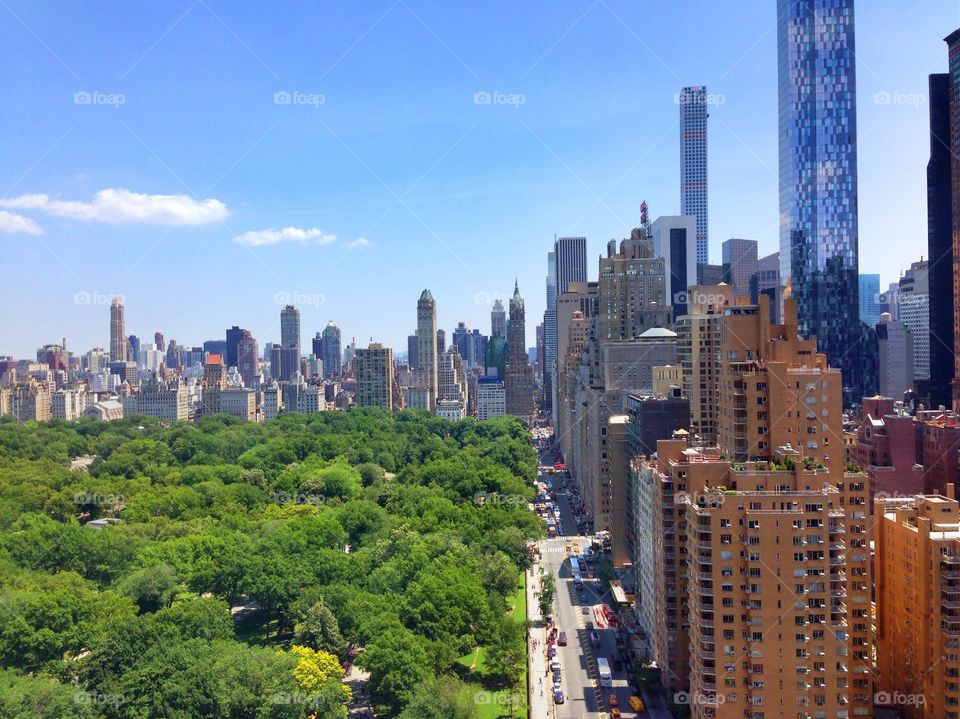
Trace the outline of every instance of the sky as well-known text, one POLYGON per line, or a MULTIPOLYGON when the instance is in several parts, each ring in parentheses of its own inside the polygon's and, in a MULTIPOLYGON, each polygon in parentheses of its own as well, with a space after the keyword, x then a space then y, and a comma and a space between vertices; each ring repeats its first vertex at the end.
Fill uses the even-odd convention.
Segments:
MULTIPOLYGON (((417 298, 428 287, 437 301, 440 326, 449 332, 460 320, 488 334, 491 300, 511 295, 515 279, 526 300, 528 346, 545 307, 546 256, 556 235, 586 235, 591 279, 606 241, 628 236, 646 199, 652 217, 680 213, 678 92, 684 85, 706 85, 712 101, 709 123, 710 259, 719 263, 722 240, 732 237, 756 239, 762 255, 778 250, 776 14, 774 0, 556 0, 549 2, 386 0, 260 3, 219 0, 52 2, 1 0, 0 32, 7 60, 0 67, 4 99, 0 106, 0 355, 33 356, 37 347, 65 339, 75 353, 109 345, 109 299, 124 297, 127 332, 150 342, 156 330, 188 347, 219 338, 234 324, 250 329, 261 344, 279 339, 279 312, 289 302, 301 307, 304 345, 332 319, 361 347, 374 338, 401 351, 415 326, 417 298)), ((960 25, 960 3, 863 0, 857 4, 860 272, 880 273, 883 288, 926 252, 927 75, 947 70, 944 37, 960 25)))

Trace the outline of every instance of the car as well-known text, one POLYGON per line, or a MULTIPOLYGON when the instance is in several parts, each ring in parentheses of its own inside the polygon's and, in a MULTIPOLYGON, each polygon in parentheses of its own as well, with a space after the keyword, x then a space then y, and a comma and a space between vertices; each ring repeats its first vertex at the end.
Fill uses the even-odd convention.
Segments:
POLYGON ((558 636, 558 640, 557 642, 559 646, 567 646, 567 637, 565 632, 560 632, 558 636))
POLYGON ((555 646, 552 645, 548 647, 547 654, 548 658, 552 659, 556 656, 557 650, 555 646))
POLYGON ((622 716, 619 708, 612 708, 610 714, 611 719, 621 719, 622 716))
POLYGON ((558 659, 554 657, 551 662, 550 667, 551 671, 561 671, 561 665, 558 659))
POLYGON ((575 554, 580 555, 581 553, 581 547, 579 544, 575 543, 573 545, 573 550, 575 554))
POLYGON ((561 671, 558 669, 552 672, 552 676, 553 680, 555 683, 560 682, 561 678, 561 671))
POLYGON ((585 626, 588 631, 592 631, 594 629, 594 625, 593 621, 587 621, 585 622, 585 626))
POLYGON ((646 709, 644 703, 641 698, 635 695, 633 695, 629 698, 628 702, 631 708, 634 711, 638 713, 642 712, 646 709))
POLYGON ((618 672, 622 670, 623 666, 623 662, 619 659, 615 659, 612 666, 613 670, 618 672))
POLYGON ((599 645, 600 639, 599 635, 597 631, 591 631, 589 636, 591 644, 595 646, 599 645))
MULTIPOLYGON (((590 610, 589 606, 583 606, 581 611, 583 615, 588 615, 590 614, 590 610)), ((589 625, 592 622, 588 622, 589 625)), ((590 628, 592 627, 588 627, 588 629, 590 628)))
POLYGON ((618 707, 620 703, 616 693, 609 693, 607 699, 610 707, 618 707))
POLYGON ((554 690, 554 702, 557 704, 562 704, 566 701, 562 690, 554 690))

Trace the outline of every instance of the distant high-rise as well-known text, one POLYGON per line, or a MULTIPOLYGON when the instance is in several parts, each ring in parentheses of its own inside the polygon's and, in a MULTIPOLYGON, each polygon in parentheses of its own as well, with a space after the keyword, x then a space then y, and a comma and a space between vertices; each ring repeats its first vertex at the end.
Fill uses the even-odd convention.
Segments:
POLYGON ((110 361, 115 362, 126 361, 127 357, 127 337, 125 331, 124 304, 120 298, 116 297, 111 301, 110 316, 110 361))
POLYGON ((491 339, 496 338, 506 339, 506 313, 502 302, 499 298, 494 300, 491 312, 491 339))
POLYGON ((451 346, 456 346, 463 362, 468 363, 471 356, 472 343, 470 329, 464 322, 459 322, 451 335, 451 346))
POLYGON ((858 279, 859 289, 859 315, 860 321, 870 326, 876 325, 880 318, 880 274, 859 274, 858 279))
MULTIPOLYGON (((707 163, 707 92, 704 86, 683 87, 678 97, 680 117, 681 177, 681 214, 696 216, 696 262, 700 264, 708 264, 708 186, 707 163)), ((691 277, 691 285, 696 281, 691 277)))
POLYGON ((558 353, 557 297, 568 290, 572 282, 582 283, 587 281, 586 237, 562 237, 555 239, 553 251, 548 254, 547 297, 547 307, 544 317, 543 331, 544 335, 544 355, 542 366, 544 393, 544 410, 552 412, 556 426, 556 414, 552 409, 557 400, 555 375, 557 370, 558 353))
POLYGON ((925 260, 911 263, 910 269, 906 271, 897 285, 897 298, 896 307, 899 313, 891 318, 900 321, 909 328, 912 334, 914 357, 914 379, 930 379, 930 337, 929 316, 930 312, 929 293, 929 262, 925 260))
POLYGON ((165 351, 165 342, 163 333, 159 331, 156 331, 154 337, 154 343, 158 351, 163 352, 165 351))
POLYGON ((329 376, 338 377, 341 373, 341 330, 331 319, 323 331, 322 338, 322 355, 319 356, 322 360, 325 374, 329 376))
POLYGON ((697 283, 696 236, 696 217, 687 215, 660 217, 652 224, 653 256, 663 258, 666 265, 666 293, 667 303, 672 306, 673 316, 678 317, 687 313, 687 289, 697 283))
POLYGON ((238 366, 238 347, 240 342, 243 337, 245 330, 235 325, 226 330, 225 362, 228 368, 238 366))
POLYGON ((241 376, 246 387, 253 387, 254 380, 258 373, 258 364, 259 356, 258 343, 249 330, 242 330, 242 334, 237 345, 237 355, 236 366, 241 376))
POLYGON ((560 237, 555 240, 553 253, 554 257, 557 295, 567 291, 571 282, 587 282, 587 276, 586 237, 560 237))
POLYGON ((929 79, 930 156, 927 168, 927 206, 929 273, 929 293, 935 300, 929 306, 929 358, 930 398, 933 406, 950 406, 952 397, 952 385, 955 374, 954 351, 955 344, 954 231, 954 158, 960 150, 960 137, 951 121, 951 108, 956 107, 955 113, 960 114, 960 104, 953 101, 960 91, 960 65, 955 48, 960 44, 960 30, 947 37, 951 67, 951 73, 930 74, 929 79))
POLYGON ((127 356, 129 361, 138 362, 140 350, 140 341, 138 336, 134 335, 130 335, 127 339, 127 356))
POLYGON ((281 311, 280 324, 281 322, 281 346, 284 348, 293 348, 297 350, 298 358, 300 353, 300 340, 301 336, 300 327, 300 313, 298 309, 292 305, 286 305, 281 311))
POLYGON ((427 391, 427 409, 431 412, 435 411, 438 391, 438 355, 437 348, 438 336, 436 303, 429 289, 424 289, 418 301, 417 308, 417 352, 421 386, 427 391))
POLYGON ((416 333, 415 333, 407 337, 408 357, 408 366, 411 371, 419 369, 418 339, 416 333))
POLYGON ((442 354, 446 351, 446 334, 444 329, 438 329, 436 335, 436 347, 438 356, 442 354))
POLYGON ((510 308, 509 334, 507 338, 507 352, 505 372, 505 383, 507 412, 530 423, 534 414, 534 390, 531 366, 528 357, 525 342, 525 312, 524 301, 519 293, 518 284, 515 284, 515 290, 509 304, 510 308))
POLYGON ((862 384, 858 290, 857 153, 854 0, 778 0, 780 257, 782 282, 790 284, 792 296, 797 299, 800 334, 807 337, 815 336, 830 365, 842 371, 848 402, 862 397, 862 384))
POLYGON ((356 370, 356 405, 363 407, 380 407, 393 410, 394 382, 394 372, 393 349, 384 347, 378 343, 372 343, 365 349, 361 348, 356 350, 355 358, 356 370))
POLYGON ((736 297, 745 297, 756 303, 756 287, 758 267, 758 259, 757 244, 755 240, 732 238, 722 242, 723 281, 734 287, 736 297))
POLYGON ((758 302, 759 295, 765 294, 770 298, 771 324, 779 324, 782 289, 780 281, 780 265, 779 252, 759 258, 756 280, 756 294, 750 299, 754 304, 758 302))

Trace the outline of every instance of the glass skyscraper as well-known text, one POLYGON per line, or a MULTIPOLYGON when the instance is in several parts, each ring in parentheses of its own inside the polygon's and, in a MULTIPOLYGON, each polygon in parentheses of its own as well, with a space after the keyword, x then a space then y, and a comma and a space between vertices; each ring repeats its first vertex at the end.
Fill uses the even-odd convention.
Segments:
POLYGON ((696 264, 708 264, 708 196, 707 173, 707 92, 705 86, 691 86, 683 88, 677 97, 680 110, 681 188, 681 214, 696 216, 696 264))
POLYGON ((860 343, 863 334, 859 319, 855 44, 854 31, 854 0, 778 0, 780 255, 782 281, 797 300, 799 331, 805 336, 817 336, 819 350, 827 354, 831 366, 842 369, 846 401, 859 401, 864 383, 860 343))

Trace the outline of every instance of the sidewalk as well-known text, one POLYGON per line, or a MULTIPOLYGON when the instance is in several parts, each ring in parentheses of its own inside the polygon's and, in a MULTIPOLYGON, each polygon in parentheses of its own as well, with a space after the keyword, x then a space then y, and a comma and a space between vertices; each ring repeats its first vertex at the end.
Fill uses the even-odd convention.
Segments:
POLYGON ((548 640, 545 629, 541 624, 541 616, 538 604, 536 590, 539 586, 540 558, 535 558, 531 568, 527 570, 527 614, 531 624, 528 640, 528 702, 530 719, 547 719, 550 715, 550 684, 547 679, 547 667, 544 649, 548 640))

